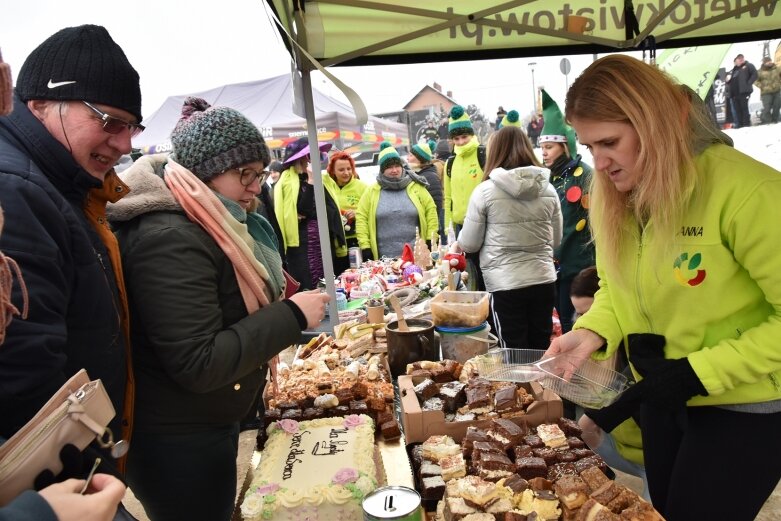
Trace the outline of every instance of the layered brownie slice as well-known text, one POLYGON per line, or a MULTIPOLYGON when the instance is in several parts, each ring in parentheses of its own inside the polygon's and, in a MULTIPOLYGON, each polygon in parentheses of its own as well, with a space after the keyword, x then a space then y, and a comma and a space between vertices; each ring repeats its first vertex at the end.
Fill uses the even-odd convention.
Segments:
POLYGON ((521 477, 527 480, 537 477, 548 477, 548 467, 543 459, 535 457, 525 457, 523 458, 519 458, 516 462, 517 470, 517 474, 521 477))

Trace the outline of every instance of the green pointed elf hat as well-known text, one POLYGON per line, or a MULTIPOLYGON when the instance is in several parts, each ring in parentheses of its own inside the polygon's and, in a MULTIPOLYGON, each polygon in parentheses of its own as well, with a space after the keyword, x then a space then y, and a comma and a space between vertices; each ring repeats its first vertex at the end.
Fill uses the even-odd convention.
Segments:
POLYGON ((538 143, 554 142, 566 143, 571 157, 577 156, 577 148, 575 132, 565 121, 564 116, 557 104, 544 89, 541 88, 544 124, 538 143))

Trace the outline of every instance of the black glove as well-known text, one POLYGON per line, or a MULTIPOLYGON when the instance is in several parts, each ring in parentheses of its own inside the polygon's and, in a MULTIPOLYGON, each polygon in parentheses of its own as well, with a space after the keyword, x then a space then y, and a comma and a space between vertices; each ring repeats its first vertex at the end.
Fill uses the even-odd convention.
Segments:
POLYGON ((636 416, 639 412, 640 406, 644 398, 645 380, 631 386, 619 396, 617 400, 610 405, 600 409, 585 409, 584 413, 596 423, 600 428, 606 432, 611 432, 619 425, 628 419, 636 416))
POLYGON ((111 457, 100 452, 92 446, 88 446, 84 451, 80 451, 75 445, 65 444, 58 455, 64 467, 56 476, 51 470, 47 469, 38 474, 34 481, 34 487, 36 491, 71 478, 86 479, 94 464, 96 458, 101 457, 101 462, 95 471, 113 475, 124 482, 124 480, 118 471, 113 465, 111 457))
POLYGON ((372 260, 374 260, 372 250, 370 249, 363 249, 361 250, 362 254, 362 257, 363 261, 372 260))
POLYGON ((656 370, 659 366, 665 362, 664 347, 666 343, 665 337, 661 335, 646 333, 640 334, 632 334, 628 335, 629 355, 629 359, 636 371, 641 375, 645 377, 648 373, 656 370))
POLYGON ((696 395, 708 396, 708 393, 692 368, 687 358, 667 359, 658 362, 653 370, 647 373, 640 383, 644 384, 644 402, 657 407, 672 408, 685 405, 688 400, 696 395))

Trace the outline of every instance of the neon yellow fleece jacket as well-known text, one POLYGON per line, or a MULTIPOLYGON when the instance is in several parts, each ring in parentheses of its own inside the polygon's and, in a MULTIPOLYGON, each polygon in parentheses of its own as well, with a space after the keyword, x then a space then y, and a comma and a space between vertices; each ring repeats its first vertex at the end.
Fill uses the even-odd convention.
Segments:
POLYGON ((597 266, 601 281, 593 307, 576 322, 574 328, 592 330, 607 340, 607 347, 593 354, 596 359, 609 358, 629 333, 656 333, 666 337, 665 357, 669 359, 687 358, 709 395, 693 397, 688 406, 758 403, 781 399, 781 257, 778 253, 777 227, 781 220, 781 173, 726 145, 710 145, 695 160, 699 182, 677 229, 676 237, 662 254, 654 254, 648 246, 654 233, 653 221, 641 229, 633 219, 628 219, 626 238, 622 245, 618 269, 604 265, 598 234, 596 238, 597 266))
POLYGON ((450 176, 445 173, 443 177, 444 183, 445 228, 451 223, 463 225, 470 197, 476 186, 482 181, 483 171, 479 164, 477 151, 479 144, 475 135, 466 145, 454 147, 455 157, 452 163, 450 176))
MULTIPOLYGON (((366 190, 367 185, 358 179, 353 179, 343 187, 339 187, 336 181, 331 178, 327 171, 324 171, 322 176, 324 187, 329 193, 331 197, 338 206, 341 212, 350 209, 355 210, 362 194, 366 190)), ((347 256, 348 252, 348 248, 346 244, 342 245, 335 241, 332 241, 335 255, 339 258, 347 256)), ((353 222, 353 229, 348 233, 345 229, 345 238, 355 237, 355 227, 353 222)))
POLYGON ((617 450, 622 457, 627 460, 640 465, 644 465, 644 458, 642 446, 642 434, 640 428, 636 422, 630 418, 619 425, 609 434, 613 437, 617 450))
MULTIPOLYGON (((380 185, 375 183, 367 188, 360 200, 356 213, 356 229, 358 242, 361 249, 371 249, 375 259, 379 258, 378 252, 377 239, 376 213, 381 191, 380 185)), ((436 206, 433 199, 425 186, 413 181, 405 189, 408 196, 418 211, 419 219, 419 232, 421 237, 430 237, 438 228, 438 220, 436 206)))
POLYGON ((274 209, 280 229, 285 250, 290 247, 299 247, 298 220, 297 204, 300 187, 299 175, 294 166, 291 166, 280 174, 278 181, 274 185, 274 209))
MULTIPOLYGON (((359 179, 352 179, 347 184, 340 188, 336 182, 326 173, 323 174, 324 185, 329 191, 342 212, 349 210, 356 210, 361 197, 368 187, 368 185, 359 179)), ((345 231, 345 236, 348 238, 356 237, 355 226, 349 232, 345 231)))

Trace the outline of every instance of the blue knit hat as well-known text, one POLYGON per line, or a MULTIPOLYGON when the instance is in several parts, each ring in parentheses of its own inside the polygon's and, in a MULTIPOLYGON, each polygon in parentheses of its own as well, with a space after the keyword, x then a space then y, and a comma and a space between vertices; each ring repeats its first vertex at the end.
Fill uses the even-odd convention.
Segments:
POLYGON ((380 146, 380 150, 378 158, 378 162, 380 169, 380 173, 384 172, 386 168, 392 166, 392 162, 399 165, 403 164, 399 155, 395 148, 388 141, 383 141, 380 146))
POLYGON ((270 162, 270 153, 264 139, 255 125, 238 111, 227 107, 212 107, 202 98, 188 97, 183 104, 182 116, 171 135, 173 150, 172 158, 190 171, 203 181, 210 179, 225 170, 256 161, 262 162, 267 166, 270 162))
POLYGON ((474 131, 472 126, 471 119, 462 106, 456 105, 451 108, 448 127, 448 133, 451 138, 460 135, 474 135, 474 131))
POLYGON ((418 160, 422 162, 427 163, 431 161, 433 156, 433 152, 431 147, 429 143, 420 144, 416 144, 411 147, 411 152, 418 160))

